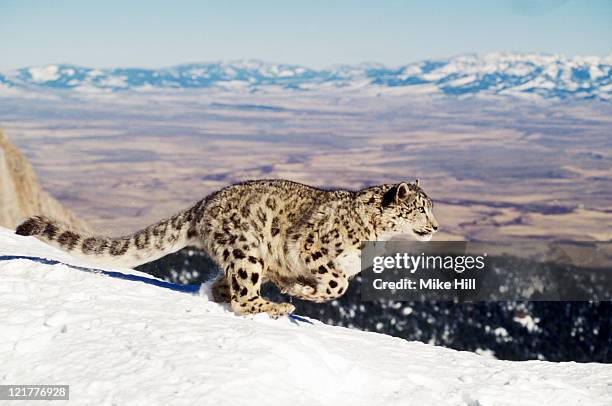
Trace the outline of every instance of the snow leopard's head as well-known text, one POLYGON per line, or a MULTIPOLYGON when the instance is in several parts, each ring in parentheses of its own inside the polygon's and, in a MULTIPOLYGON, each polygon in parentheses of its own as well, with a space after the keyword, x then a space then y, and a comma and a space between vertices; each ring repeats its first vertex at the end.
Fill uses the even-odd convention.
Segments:
POLYGON ((413 184, 404 182, 391 186, 384 194, 382 198, 381 229, 381 239, 386 239, 398 235, 410 235, 417 240, 424 241, 429 241, 438 229, 439 225, 433 214, 433 204, 431 200, 420 187, 418 181, 413 184))

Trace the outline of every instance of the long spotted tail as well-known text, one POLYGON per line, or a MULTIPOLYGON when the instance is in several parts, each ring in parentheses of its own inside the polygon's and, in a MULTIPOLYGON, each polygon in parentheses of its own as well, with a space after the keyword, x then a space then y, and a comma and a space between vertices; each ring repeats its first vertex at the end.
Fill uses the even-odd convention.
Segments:
POLYGON ((170 218, 159 222, 131 235, 117 238, 87 235, 72 229, 66 225, 43 216, 35 216, 28 219, 19 225, 16 230, 16 234, 26 236, 33 236, 73 255, 97 264, 106 266, 133 267, 152 261, 179 250, 196 242, 199 232, 198 224, 204 204, 202 200, 190 209, 185 210, 170 218))

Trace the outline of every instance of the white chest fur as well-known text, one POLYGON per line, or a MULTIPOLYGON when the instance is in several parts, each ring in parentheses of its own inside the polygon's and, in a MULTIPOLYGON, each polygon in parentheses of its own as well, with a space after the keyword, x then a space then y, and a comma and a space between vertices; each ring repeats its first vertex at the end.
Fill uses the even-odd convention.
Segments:
POLYGON ((361 251, 356 249, 347 251, 338 256, 334 262, 334 265, 339 269, 345 272, 348 276, 352 276, 358 274, 361 270, 361 251))

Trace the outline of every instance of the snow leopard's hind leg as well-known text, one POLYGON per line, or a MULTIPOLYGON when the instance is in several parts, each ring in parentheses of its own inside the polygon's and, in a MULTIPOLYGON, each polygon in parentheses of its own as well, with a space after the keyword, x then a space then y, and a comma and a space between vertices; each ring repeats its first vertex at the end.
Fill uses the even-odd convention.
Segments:
POLYGON ((231 255, 234 258, 230 265, 226 268, 229 281, 230 293, 230 302, 232 309, 239 314, 254 314, 264 312, 268 313, 272 318, 277 318, 289 314, 295 310, 294 306, 288 303, 276 303, 263 298, 260 291, 263 279, 264 261, 253 253, 245 252, 240 249, 234 249, 231 255))
POLYGON ((212 287, 212 292, 213 300, 218 303, 230 303, 231 293, 228 278, 226 274, 222 274, 213 282, 212 287))

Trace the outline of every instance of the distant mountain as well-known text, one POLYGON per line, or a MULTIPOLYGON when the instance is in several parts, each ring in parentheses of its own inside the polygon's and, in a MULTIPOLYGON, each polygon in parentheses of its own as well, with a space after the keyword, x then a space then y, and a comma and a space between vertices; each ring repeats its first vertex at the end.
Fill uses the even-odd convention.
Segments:
POLYGON ((341 89, 372 92, 399 91, 416 92, 420 94, 465 95, 510 95, 551 99, 585 99, 608 100, 612 99, 612 56, 569 57, 540 54, 509 54, 495 53, 481 56, 475 55, 464 55, 442 60, 428 60, 393 68, 378 64, 340 65, 318 70, 296 65, 275 64, 252 60, 181 65, 158 69, 120 68, 98 69, 64 64, 24 68, 0 75, 0 92, 3 87, 28 89, 45 88, 62 89, 89 88, 113 91, 166 88, 196 89, 201 88, 223 89, 233 91, 255 91, 275 87, 283 90, 310 91, 329 89, 341 89))

